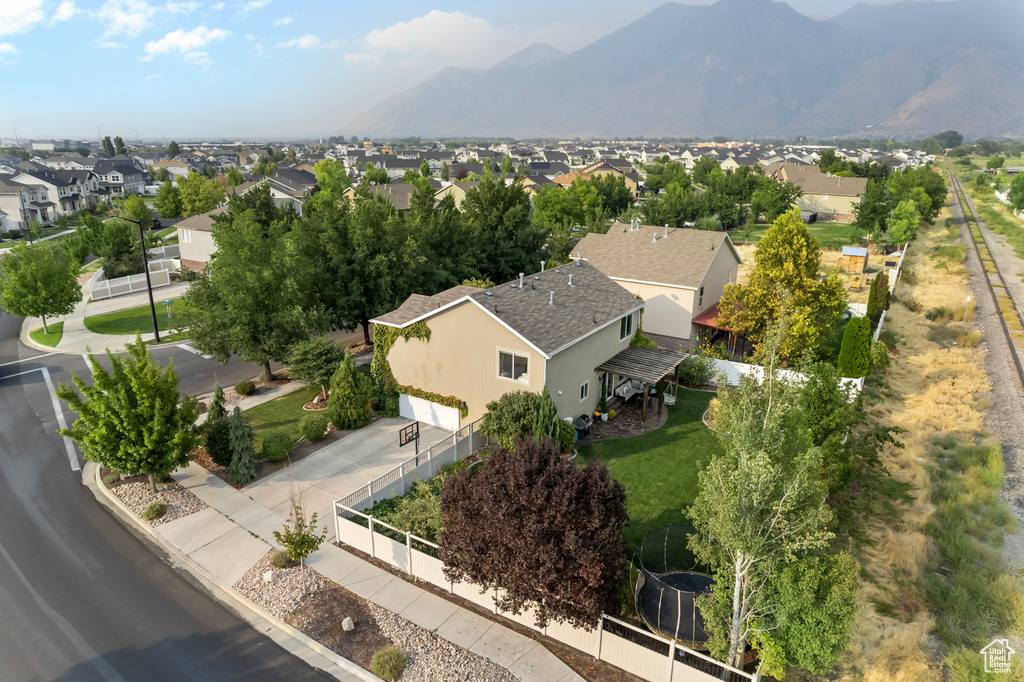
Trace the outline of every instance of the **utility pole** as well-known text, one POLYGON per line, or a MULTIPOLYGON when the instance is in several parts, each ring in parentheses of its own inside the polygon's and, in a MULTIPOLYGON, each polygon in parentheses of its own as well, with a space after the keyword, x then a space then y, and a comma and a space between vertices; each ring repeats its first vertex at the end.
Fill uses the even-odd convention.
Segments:
POLYGON ((142 222, 124 217, 122 215, 121 219, 136 224, 139 228, 140 244, 142 251, 143 261, 147 284, 147 289, 151 311, 151 316, 155 340, 156 344, 160 342, 159 332, 154 300, 152 290, 150 273, 148 267, 148 254, 146 249, 142 222))
POLYGON ((14 132, 16 141, 16 146, 20 147, 20 141, 15 123, 11 122, 14 128, 14 132))

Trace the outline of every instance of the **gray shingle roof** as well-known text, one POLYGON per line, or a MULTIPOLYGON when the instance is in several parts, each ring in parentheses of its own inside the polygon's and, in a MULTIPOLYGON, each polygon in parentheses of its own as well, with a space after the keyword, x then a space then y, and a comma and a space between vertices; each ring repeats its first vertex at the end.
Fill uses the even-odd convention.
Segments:
POLYGON ((581 257, 609 277, 685 287, 693 289, 698 288, 717 253, 723 248, 734 248, 726 233, 720 232, 678 228, 668 228, 642 225, 638 230, 630 231, 628 224, 614 222, 606 234, 590 233, 579 242, 572 252, 573 257, 581 257))
POLYGON ((518 279, 484 290, 467 287, 455 287, 433 297, 412 295, 400 308, 375 319, 375 323, 404 326, 447 304, 463 298, 470 298, 544 354, 550 356, 569 345, 642 307, 644 302, 585 262, 580 264, 571 264, 525 276, 522 289, 518 279))

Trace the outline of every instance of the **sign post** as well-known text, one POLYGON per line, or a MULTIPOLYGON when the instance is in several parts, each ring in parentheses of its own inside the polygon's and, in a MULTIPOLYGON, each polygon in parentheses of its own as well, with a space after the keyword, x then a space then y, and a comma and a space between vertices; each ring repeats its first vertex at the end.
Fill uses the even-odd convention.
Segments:
POLYGON ((171 318, 171 306, 174 301, 168 300, 161 303, 166 307, 168 322, 168 330, 172 329, 171 318))

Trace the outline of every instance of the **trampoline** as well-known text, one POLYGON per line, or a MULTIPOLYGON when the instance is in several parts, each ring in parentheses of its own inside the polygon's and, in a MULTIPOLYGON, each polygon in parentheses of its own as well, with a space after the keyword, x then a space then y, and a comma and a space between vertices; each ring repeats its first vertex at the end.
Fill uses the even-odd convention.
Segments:
POLYGON ((665 637, 675 639, 694 648, 701 648, 708 638, 704 628, 704 620, 696 604, 696 598, 708 591, 714 583, 712 576, 693 570, 697 563, 687 547, 687 539, 693 528, 688 526, 666 526, 645 534, 639 553, 640 564, 634 594, 638 613, 651 630, 665 637))

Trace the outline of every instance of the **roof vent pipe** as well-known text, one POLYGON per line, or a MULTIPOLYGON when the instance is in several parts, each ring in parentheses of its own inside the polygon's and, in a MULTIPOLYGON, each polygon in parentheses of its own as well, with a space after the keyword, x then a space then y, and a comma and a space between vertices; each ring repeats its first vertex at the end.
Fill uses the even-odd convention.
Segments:
POLYGON ((657 236, 655 232, 652 236, 652 243, 656 243, 657 239, 657 236))
POLYGON ((553 305, 553 301, 554 291, 550 291, 549 294, 549 305, 553 305))
POLYGON ((546 261, 542 260, 540 264, 540 270, 542 273, 545 269, 545 267, 546 261))
POLYGON ((571 287, 573 287, 572 280, 573 275, 571 273, 568 277, 568 285, 571 287))
POLYGON ((523 285, 524 272, 520 272, 519 275, 519 288, 522 289, 524 288, 523 285))
POLYGON ((667 233, 668 227, 667 223, 665 227, 664 237, 667 238, 667 233))

